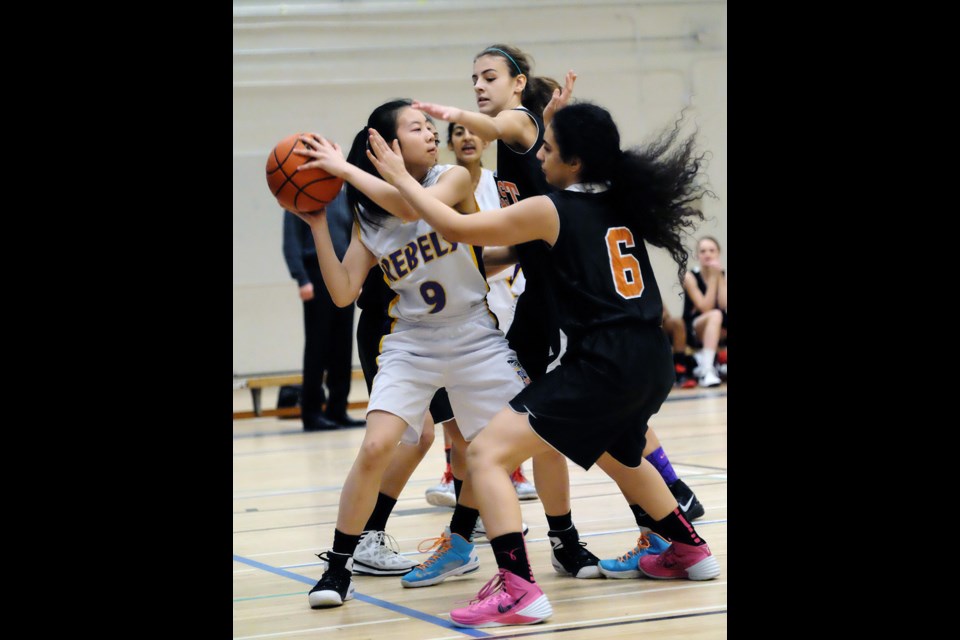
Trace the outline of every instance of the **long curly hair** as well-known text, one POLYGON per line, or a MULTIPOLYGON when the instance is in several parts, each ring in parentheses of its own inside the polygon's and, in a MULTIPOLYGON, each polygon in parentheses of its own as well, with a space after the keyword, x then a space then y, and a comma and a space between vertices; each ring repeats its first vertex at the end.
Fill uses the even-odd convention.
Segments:
POLYGON ((614 206, 634 216, 636 228, 648 244, 667 250, 678 266, 678 277, 681 282, 686 271, 689 254, 683 235, 691 233, 705 217, 698 205, 704 196, 716 197, 705 185, 703 172, 706 154, 696 152, 695 133, 684 139, 680 137, 683 115, 675 122, 673 128, 664 131, 652 142, 623 151, 620 147, 619 131, 609 111, 588 101, 577 101, 557 111, 551 124, 559 155, 566 162, 579 157, 581 166, 580 182, 608 182, 614 206))

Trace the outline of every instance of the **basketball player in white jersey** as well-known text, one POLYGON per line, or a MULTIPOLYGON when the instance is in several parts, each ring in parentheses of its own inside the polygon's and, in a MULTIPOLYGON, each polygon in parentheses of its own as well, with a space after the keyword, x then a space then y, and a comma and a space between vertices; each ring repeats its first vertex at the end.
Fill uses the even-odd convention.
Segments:
MULTIPOLYGON (((370 129, 378 130, 387 140, 397 140, 404 153, 407 170, 439 200, 466 214, 478 210, 467 170, 453 165, 435 166, 437 148, 423 113, 410 107, 410 100, 394 100, 376 108, 355 138, 346 163, 338 146, 312 134, 301 138, 309 149, 301 153, 314 159, 300 167, 320 166, 348 181, 348 202, 355 211, 358 231, 341 263, 333 252, 324 212, 300 215, 311 227, 323 277, 334 303, 343 306, 355 301, 372 266, 379 265, 390 288, 398 295, 387 309, 392 323, 383 340, 368 407, 366 435, 342 489, 332 550, 321 556, 329 566, 308 596, 312 608, 338 606, 353 597, 352 556, 375 502, 382 476, 399 441, 417 443, 429 404, 436 390, 445 386, 458 423, 453 446, 465 448, 504 403, 523 389, 527 378, 486 303, 487 284, 474 247, 448 242, 418 217, 396 189, 378 177, 365 153, 370 129)), ((436 553, 400 581, 406 587, 427 586, 479 569, 479 560, 470 538, 479 514, 471 489, 465 484, 449 528, 438 540, 436 553)))
MULTIPOLYGON (((482 167, 482 154, 490 144, 462 125, 451 122, 447 128, 447 148, 454 154, 457 164, 466 168, 470 174, 475 196, 480 210, 487 210, 499 206, 499 194, 493 171, 482 167)), ((486 248, 483 254, 489 289, 487 301, 490 308, 496 316, 501 330, 506 334, 513 320, 517 297, 523 290, 524 279, 519 265, 509 259, 506 249, 486 248), (494 257, 499 266, 492 266, 494 257)), ((438 404, 431 407, 434 419, 444 424, 445 467, 439 483, 425 490, 426 501, 432 505, 455 507, 458 481, 454 477, 451 466, 451 439, 448 431, 450 427, 447 421, 455 418, 445 404, 438 404)), ((512 472, 511 478, 519 500, 533 500, 538 498, 536 487, 523 475, 522 465, 512 472)), ((475 539, 486 535, 481 519, 474 532, 475 539)))

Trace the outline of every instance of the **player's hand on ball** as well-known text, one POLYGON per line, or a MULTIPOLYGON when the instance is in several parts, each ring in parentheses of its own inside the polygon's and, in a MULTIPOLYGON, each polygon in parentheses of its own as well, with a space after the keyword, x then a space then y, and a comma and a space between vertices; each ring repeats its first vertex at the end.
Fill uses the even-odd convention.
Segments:
POLYGON ((463 113, 462 109, 430 103, 421 102, 414 100, 411 106, 432 116, 448 122, 458 122, 463 113))
POLYGON ((321 169, 334 176, 342 177, 349 166, 338 143, 333 143, 317 134, 313 133, 299 137, 307 149, 294 149, 294 153, 312 158, 298 167, 297 171, 317 168, 321 169))
POLYGON ((295 211, 290 211, 295 215, 305 222, 313 228, 315 225, 325 223, 326 219, 326 212, 325 207, 317 211, 308 213, 302 213, 295 211))
POLYGON ((385 180, 392 185, 396 185, 397 181, 408 175, 401 152, 398 139, 394 140, 391 148, 382 137, 375 129, 369 128, 369 135, 370 148, 366 153, 376 169, 385 180))

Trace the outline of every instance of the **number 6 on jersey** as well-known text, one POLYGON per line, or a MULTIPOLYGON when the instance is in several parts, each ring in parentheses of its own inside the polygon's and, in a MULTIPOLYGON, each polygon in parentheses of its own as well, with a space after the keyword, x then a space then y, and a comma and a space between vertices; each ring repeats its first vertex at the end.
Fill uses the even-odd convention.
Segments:
POLYGON ((616 227, 608 229, 606 236, 607 251, 610 259, 610 266, 616 291, 625 299, 638 298, 642 293, 644 288, 639 261, 632 255, 624 253, 624 249, 635 247, 635 241, 632 233, 627 227, 616 227))

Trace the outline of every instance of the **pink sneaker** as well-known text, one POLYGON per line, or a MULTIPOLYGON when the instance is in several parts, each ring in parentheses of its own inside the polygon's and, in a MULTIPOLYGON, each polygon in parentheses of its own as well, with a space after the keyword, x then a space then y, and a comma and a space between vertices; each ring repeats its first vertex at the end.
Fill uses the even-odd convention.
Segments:
POLYGON ((639 558, 638 567, 641 572, 648 577, 658 579, 674 579, 687 578, 691 580, 707 580, 717 577, 720 573, 720 568, 717 561, 706 544, 696 546, 674 542, 665 550, 657 555, 645 555, 639 558))
POLYGON ((522 578, 504 569, 500 569, 496 575, 482 588, 475 599, 468 607, 450 611, 451 620, 456 626, 473 628, 535 624, 543 621, 552 615, 552 608, 546 596, 537 584, 528 582, 522 578))

